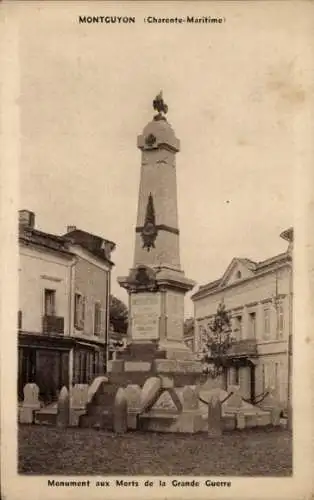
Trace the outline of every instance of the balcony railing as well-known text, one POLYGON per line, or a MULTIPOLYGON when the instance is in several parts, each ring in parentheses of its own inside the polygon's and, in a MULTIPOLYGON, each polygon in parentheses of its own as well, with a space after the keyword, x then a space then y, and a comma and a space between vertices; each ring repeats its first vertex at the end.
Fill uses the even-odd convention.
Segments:
POLYGON ((250 339, 244 339, 236 341, 233 342, 228 352, 228 357, 254 356, 258 355, 257 354, 257 344, 256 339, 252 338, 250 339))
POLYGON ((64 318, 62 317, 45 315, 44 317, 43 315, 43 333, 47 335, 52 334, 56 334, 63 335, 64 333, 64 318))

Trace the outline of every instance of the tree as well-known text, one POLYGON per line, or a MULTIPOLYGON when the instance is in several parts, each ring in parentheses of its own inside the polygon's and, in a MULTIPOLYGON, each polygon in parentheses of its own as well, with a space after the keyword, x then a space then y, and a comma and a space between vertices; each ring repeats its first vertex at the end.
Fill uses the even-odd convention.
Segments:
POLYGON ((226 371, 227 354, 233 341, 230 317, 223 302, 221 302, 213 319, 208 325, 207 329, 203 330, 202 334, 203 354, 203 361, 205 365, 205 373, 209 374, 212 378, 215 378, 222 374, 226 371))
POLYGON ((194 334, 194 318, 190 317, 184 320, 184 335, 186 336, 194 334))
POLYGON ((110 295, 109 315, 110 323, 115 331, 121 333, 125 334, 127 332, 128 324, 128 310, 125 304, 120 300, 113 295, 110 295))

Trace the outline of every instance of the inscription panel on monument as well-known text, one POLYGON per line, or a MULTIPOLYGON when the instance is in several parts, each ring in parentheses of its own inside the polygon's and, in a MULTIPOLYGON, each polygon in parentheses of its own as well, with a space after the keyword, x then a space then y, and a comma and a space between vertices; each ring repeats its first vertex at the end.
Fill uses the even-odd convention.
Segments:
POLYGON ((180 293, 172 292, 168 292, 167 297, 166 307, 167 311, 167 339, 172 340, 181 341, 183 338, 183 332, 184 310, 184 296, 180 293))
POLYGON ((131 295, 131 307, 132 329, 132 338, 135 340, 158 339, 159 337, 160 300, 160 293, 154 293, 144 292, 131 295))

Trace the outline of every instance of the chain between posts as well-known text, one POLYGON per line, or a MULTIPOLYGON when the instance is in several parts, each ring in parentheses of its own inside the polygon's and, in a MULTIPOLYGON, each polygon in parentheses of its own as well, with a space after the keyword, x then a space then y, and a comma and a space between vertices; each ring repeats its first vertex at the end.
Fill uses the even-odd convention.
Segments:
MULTIPOLYGON (((265 392, 260 394, 254 398, 254 402, 253 403, 249 400, 242 397, 241 397, 244 402, 251 404, 256 405, 260 403, 265 399, 268 394, 269 396, 269 391, 267 391, 265 392)), ((235 393, 231 392, 221 401, 221 404, 225 403, 225 402, 235 393)), ((209 401, 203 400, 199 395, 198 398, 203 404, 209 405, 209 401)))

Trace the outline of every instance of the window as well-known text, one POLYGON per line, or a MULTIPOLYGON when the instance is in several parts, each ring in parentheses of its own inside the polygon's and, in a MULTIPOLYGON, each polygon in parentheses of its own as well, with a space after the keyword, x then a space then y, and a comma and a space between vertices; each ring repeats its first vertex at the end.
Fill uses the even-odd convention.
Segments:
POLYGON ((74 320, 74 324, 75 328, 81 330, 84 328, 85 314, 85 297, 79 293, 75 293, 75 303, 74 320))
POLYGON ((264 309, 264 330, 263 337, 265 340, 270 338, 270 310, 269 306, 265 306, 264 309))
POLYGON ((96 351, 94 354, 94 376, 97 376, 99 372, 99 352, 96 351))
POLYGON ((239 385, 240 384, 239 373, 239 368, 238 365, 235 369, 235 385, 239 385))
POLYGON ((74 356, 74 370, 73 383, 79 383, 80 377, 80 351, 75 351, 74 356))
POLYGON ((56 310, 56 291, 54 290, 49 289, 45 289, 44 294, 44 315, 47 316, 55 316, 56 310))
POLYGON ((249 312, 249 328, 250 326, 249 337, 252 338, 256 338, 256 314, 255 312, 251 312, 250 314, 249 312))
POLYGON ((273 363, 274 362, 266 362, 263 366, 263 379, 264 381, 263 386, 263 390, 268 390, 273 387, 274 387, 275 383, 275 367, 273 363))
POLYGON ((236 278, 239 279, 241 279, 242 275, 241 271, 239 269, 236 274, 236 278))
POLYGON ((275 363, 275 388, 277 396, 278 397, 280 398, 280 365, 279 363, 275 363))
POLYGON ((283 302, 284 301, 280 300, 277 307, 277 338, 279 338, 279 339, 283 338, 284 330, 284 311, 283 302))
POLYGON ((239 340, 242 338, 242 317, 243 316, 239 315, 235 317, 235 327, 236 339, 239 340))
POLYGON ((94 306, 94 334, 95 336, 99 336, 101 331, 101 304, 98 302, 96 302, 94 306))
POLYGON ((88 363, 87 354, 89 354, 85 351, 81 351, 80 354, 80 382, 78 383, 84 384, 88 383, 87 377, 88 363))

